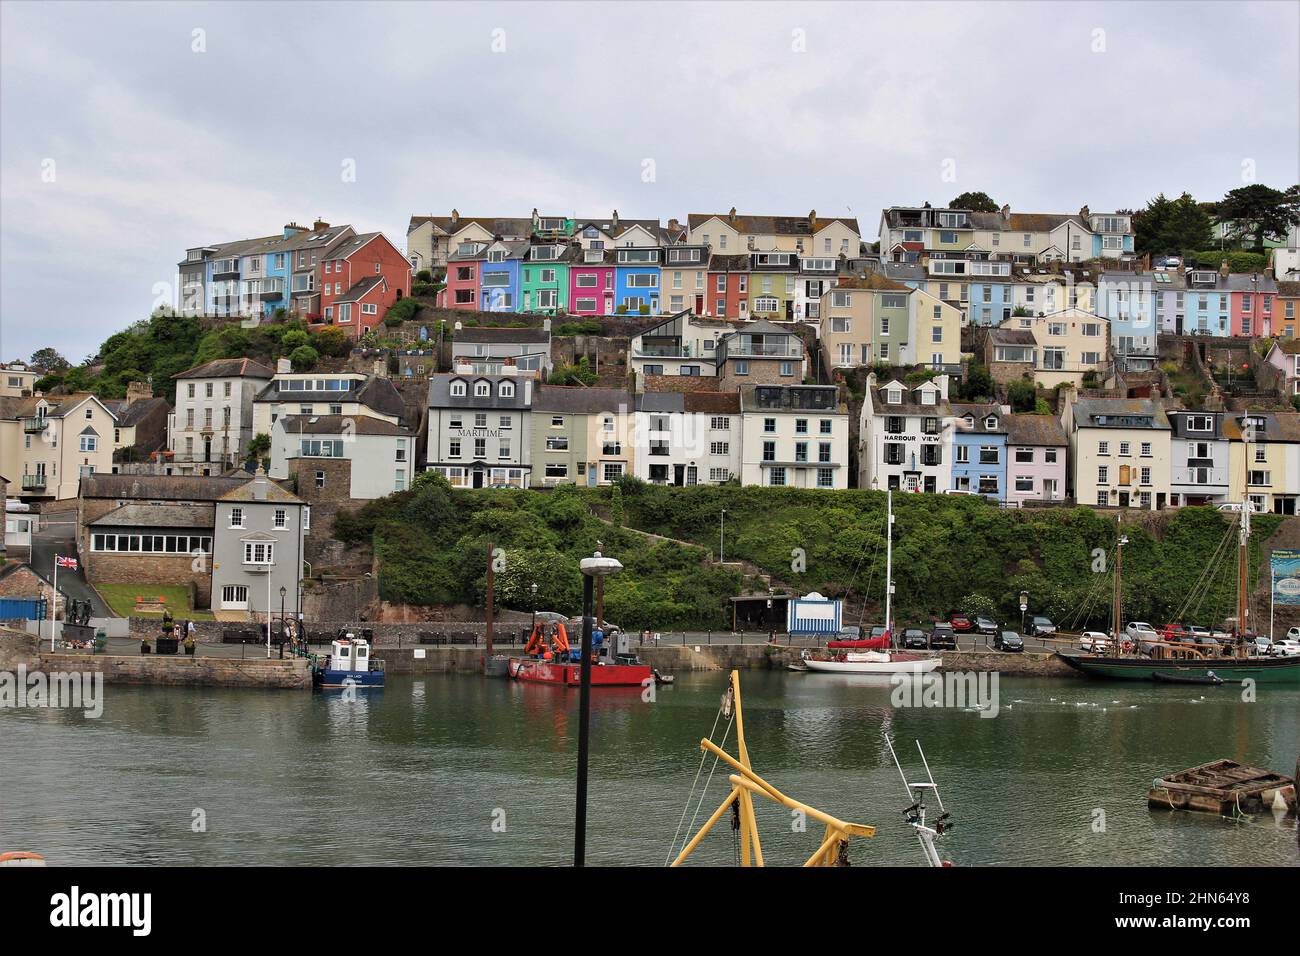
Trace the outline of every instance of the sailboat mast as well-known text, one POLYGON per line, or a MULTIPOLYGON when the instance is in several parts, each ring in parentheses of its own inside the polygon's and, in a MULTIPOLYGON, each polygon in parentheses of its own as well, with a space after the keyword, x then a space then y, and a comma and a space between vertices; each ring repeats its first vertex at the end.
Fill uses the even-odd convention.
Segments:
POLYGON ((1249 454, 1247 445, 1244 455, 1243 470, 1247 475, 1247 487, 1243 497, 1239 535, 1237 606, 1237 644, 1239 649, 1243 647, 1248 623, 1248 545, 1250 533, 1251 502, 1248 492, 1248 482, 1249 454))
POLYGON ((891 613, 892 615, 892 596, 893 592, 892 571, 892 528, 893 524, 892 503, 892 490, 887 490, 887 556, 885 606, 885 617, 884 624, 886 631, 892 639, 893 635, 891 613))
POLYGON ((1112 631, 1117 647, 1122 640, 1121 631, 1121 606, 1122 548, 1124 541, 1121 525, 1121 516, 1117 514, 1115 569, 1113 585, 1112 618, 1112 631))

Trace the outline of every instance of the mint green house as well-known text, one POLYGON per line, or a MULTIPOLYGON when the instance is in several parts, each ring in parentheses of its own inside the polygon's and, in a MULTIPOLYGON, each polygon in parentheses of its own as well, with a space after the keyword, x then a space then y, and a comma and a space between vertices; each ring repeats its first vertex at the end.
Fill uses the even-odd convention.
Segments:
POLYGON ((520 311, 553 315, 567 311, 569 304, 569 246, 558 243, 547 243, 531 245, 521 267, 521 288, 520 311))

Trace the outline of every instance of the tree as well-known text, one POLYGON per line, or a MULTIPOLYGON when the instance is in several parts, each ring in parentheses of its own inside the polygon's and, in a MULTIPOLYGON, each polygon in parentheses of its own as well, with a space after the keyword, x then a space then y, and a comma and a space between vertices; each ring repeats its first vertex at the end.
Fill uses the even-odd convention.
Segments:
POLYGON ((271 447, 271 437, 266 433, 260 432, 250 439, 248 450, 248 455, 250 460, 259 462, 264 461, 269 455, 271 447))
POLYGON ((949 208, 960 209, 966 209, 977 212, 998 212, 1000 208, 997 204, 987 193, 980 191, 969 191, 961 194, 953 199, 949 204, 949 208))
POLYGON ((281 346, 285 351, 292 352, 299 347, 311 344, 311 339, 306 331, 298 329, 294 329, 283 335, 280 341, 281 346))
POLYGON ((309 345, 300 345, 292 351, 289 357, 295 371, 308 371, 313 368, 319 358, 319 353, 309 345))
POLYGON ((56 350, 50 346, 38 350, 32 354, 29 364, 49 372, 63 372, 71 367, 70 363, 56 350))
POLYGON ((1159 255, 1182 252, 1207 247, 1212 237, 1212 220, 1202 205, 1188 193, 1184 192, 1175 200, 1170 200, 1161 193, 1132 216, 1135 235, 1135 251, 1141 254, 1149 253, 1159 255))
POLYGON ((959 385, 958 391, 961 397, 969 401, 991 401, 995 393, 994 383, 987 367, 979 363, 973 361, 968 364, 965 380, 959 385))
POLYGON ((1015 412, 1033 412, 1036 406, 1037 394, 1036 384, 1027 379, 1019 379, 1008 384, 1006 389, 1007 401, 1015 412))
POLYGON ((345 357, 351 349, 351 340, 345 331, 336 326, 328 326, 321 329, 312 335, 311 344, 322 355, 336 357, 345 357))
POLYGON ((1255 252, 1263 252, 1265 241, 1283 239, 1290 229, 1300 223, 1300 186, 1294 185, 1283 191, 1260 184, 1252 184, 1227 192, 1216 208, 1219 222, 1228 226, 1228 239, 1237 244, 1249 239, 1255 252))

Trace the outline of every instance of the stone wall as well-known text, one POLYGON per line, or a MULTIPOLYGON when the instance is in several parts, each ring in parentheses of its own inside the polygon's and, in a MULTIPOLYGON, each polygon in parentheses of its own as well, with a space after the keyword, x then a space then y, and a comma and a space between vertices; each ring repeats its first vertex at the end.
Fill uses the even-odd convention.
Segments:
POLYGON ((347 503, 351 501, 351 460, 344 458, 321 458, 304 457, 295 459, 290 478, 296 478, 296 494, 313 507, 312 517, 314 526, 318 504, 329 503, 347 503))
POLYGON ((378 600, 378 579, 372 576, 355 579, 326 582, 304 589, 303 610, 305 619, 309 621, 362 620, 378 600))
POLYGON ((202 609, 209 607, 211 602, 211 573, 208 560, 200 561, 189 555, 172 555, 118 554, 110 552, 83 552, 85 557, 84 566, 86 577, 92 584, 127 583, 140 586, 139 595, 148 599, 150 585, 181 585, 189 587, 194 607, 202 609))
POLYGON ((103 673, 105 683, 148 684, 174 686, 213 686, 273 689, 308 689, 311 685, 309 662, 302 658, 254 658, 240 659, 177 655, 173 656, 141 655, 132 656, 47 653, 39 654, 39 666, 45 671, 86 671, 103 673))
POLYGON ((31 669, 36 667, 39 660, 38 649, 39 641, 37 636, 6 628, 0 628, 0 670, 12 671, 21 665, 31 669))

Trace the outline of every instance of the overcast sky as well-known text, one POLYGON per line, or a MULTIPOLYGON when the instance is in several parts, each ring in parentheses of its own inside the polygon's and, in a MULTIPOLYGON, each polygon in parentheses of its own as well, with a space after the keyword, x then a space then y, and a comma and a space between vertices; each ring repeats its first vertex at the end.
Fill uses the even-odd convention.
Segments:
POLYGON ((25 358, 49 344, 77 363, 110 334, 147 315, 188 246, 277 233, 285 223, 316 218, 384 232, 402 248, 411 214, 526 215, 531 212, 683 219, 690 212, 857 215, 865 238, 875 239, 883 205, 948 201, 964 190, 983 190, 1020 212, 1068 212, 1140 206, 1159 191, 1210 200, 1251 179, 1284 188, 1300 179, 1300 4, 1065 3, 849 4, 433 4, 405 3, 53 4, 4 2, 0 4, 0 359, 25 358))

